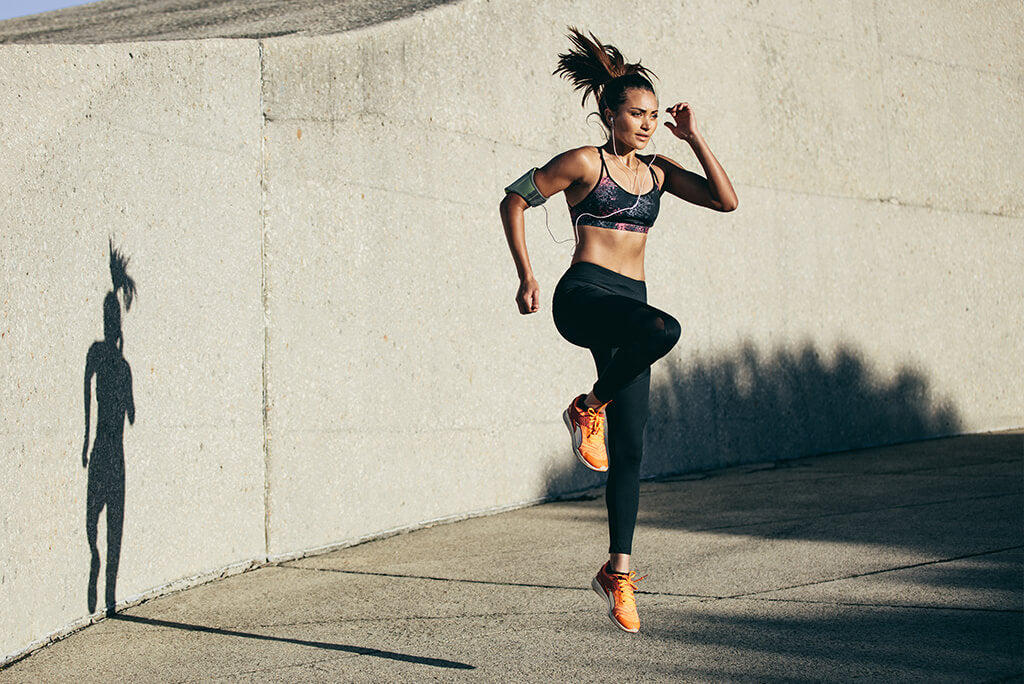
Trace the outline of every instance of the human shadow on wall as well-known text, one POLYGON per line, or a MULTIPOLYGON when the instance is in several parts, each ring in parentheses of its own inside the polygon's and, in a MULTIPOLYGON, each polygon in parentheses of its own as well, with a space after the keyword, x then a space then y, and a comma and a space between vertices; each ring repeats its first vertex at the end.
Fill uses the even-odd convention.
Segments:
MULTIPOLYGON (((651 413, 646 433, 643 477, 658 477, 753 462, 766 462, 954 434, 961 430, 959 412, 949 400, 935 396, 925 372, 905 364, 889 376, 876 369, 865 354, 846 343, 827 353, 810 341, 765 352, 749 341, 728 352, 684 362, 674 357, 659 362, 651 390, 651 413)), ((605 478, 576 467, 575 460, 568 458, 548 475, 547 495, 554 496, 603 484, 605 478)))
POLYGON ((108 614, 113 612, 116 602, 116 582, 120 557, 123 527, 125 494, 124 421, 134 424, 135 418, 131 368, 123 355, 124 339, 121 323, 121 303, 117 295, 120 291, 127 313, 136 294, 136 284, 126 271, 129 259, 115 248, 110 242, 110 273, 113 285, 103 301, 104 340, 93 343, 88 350, 84 376, 85 433, 82 452, 82 467, 88 469, 86 516, 86 533, 91 554, 87 599, 89 614, 95 612, 97 600, 97 586, 101 560, 97 543, 99 517, 106 508, 106 537, 105 608, 108 614), (90 457, 89 450, 92 378, 96 377, 96 432, 90 457))

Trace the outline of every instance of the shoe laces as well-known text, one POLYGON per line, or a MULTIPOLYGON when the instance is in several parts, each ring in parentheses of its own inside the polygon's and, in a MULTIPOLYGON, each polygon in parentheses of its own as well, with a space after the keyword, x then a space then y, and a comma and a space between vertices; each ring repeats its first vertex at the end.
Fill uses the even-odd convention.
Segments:
POLYGON ((636 577, 635 571, 630 571, 628 575, 616 573, 609 573, 615 583, 616 592, 624 605, 635 606, 635 602, 634 591, 638 590, 637 583, 641 580, 646 579, 647 575, 636 577))
POLYGON ((588 406, 585 413, 586 419, 585 423, 587 437, 595 436, 599 438, 603 439, 604 435, 604 417, 600 411, 588 406))

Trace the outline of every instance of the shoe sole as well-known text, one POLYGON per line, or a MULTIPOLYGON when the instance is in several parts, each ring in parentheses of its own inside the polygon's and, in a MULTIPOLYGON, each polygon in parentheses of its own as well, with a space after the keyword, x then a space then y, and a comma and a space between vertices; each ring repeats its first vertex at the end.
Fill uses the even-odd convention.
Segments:
POLYGON ((617 620, 614 616, 614 598, 607 592, 606 592, 595 575, 592 581, 592 589, 603 599, 608 603, 608 609, 607 613, 610 620, 621 630, 630 633, 637 633, 640 629, 628 629, 617 620))
POLYGON ((590 464, 583 456, 579 450, 576 441, 575 431, 569 413, 569 408, 563 412, 563 420, 569 432, 573 452, 577 458, 584 466, 593 471, 598 472, 607 472, 608 468, 597 468, 590 464))

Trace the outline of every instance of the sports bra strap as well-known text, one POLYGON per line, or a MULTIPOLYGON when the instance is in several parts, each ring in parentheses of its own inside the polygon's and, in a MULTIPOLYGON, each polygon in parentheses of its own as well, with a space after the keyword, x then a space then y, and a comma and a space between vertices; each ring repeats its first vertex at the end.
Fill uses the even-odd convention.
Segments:
POLYGON ((610 174, 608 170, 602 148, 598 146, 599 153, 601 160, 602 165, 601 170, 602 175, 610 177, 610 174))

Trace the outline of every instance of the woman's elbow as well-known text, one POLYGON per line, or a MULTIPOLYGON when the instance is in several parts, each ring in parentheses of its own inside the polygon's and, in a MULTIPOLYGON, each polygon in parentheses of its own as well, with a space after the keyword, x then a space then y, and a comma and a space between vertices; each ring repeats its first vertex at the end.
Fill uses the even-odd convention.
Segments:
POLYGON ((499 205, 499 210, 502 216, 509 215, 512 211, 517 210, 520 212, 524 212, 527 207, 525 200, 517 194, 509 192, 505 194, 499 205))
POLYGON ((716 208, 719 212, 726 213, 731 212, 736 210, 738 206, 738 197, 734 196, 732 197, 718 202, 716 208))

